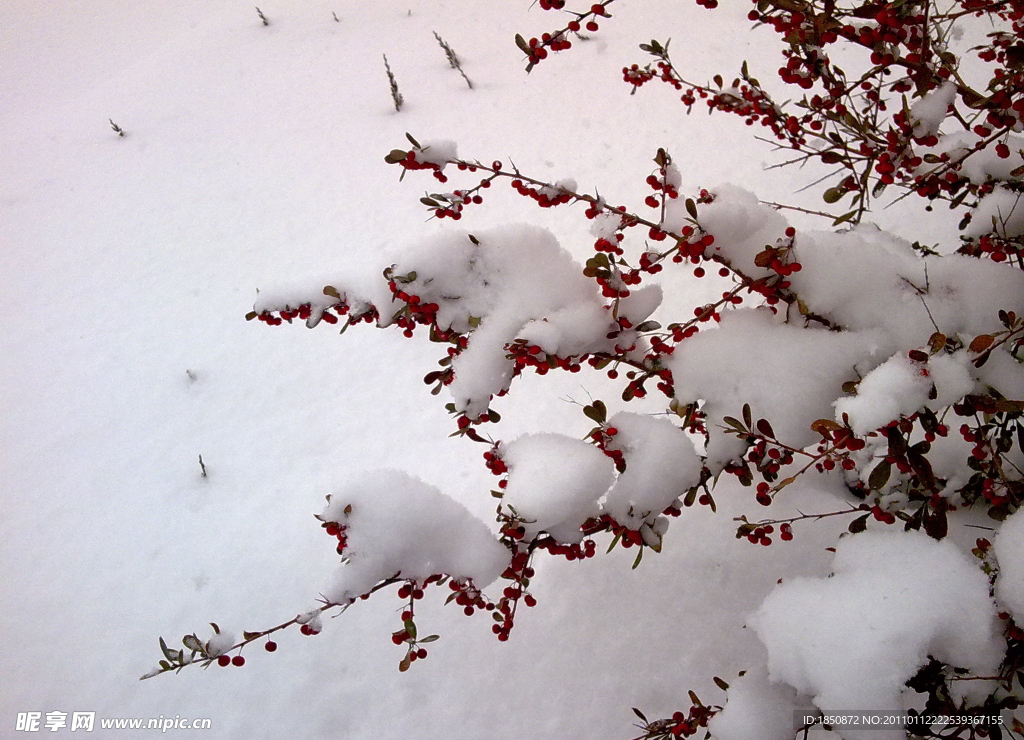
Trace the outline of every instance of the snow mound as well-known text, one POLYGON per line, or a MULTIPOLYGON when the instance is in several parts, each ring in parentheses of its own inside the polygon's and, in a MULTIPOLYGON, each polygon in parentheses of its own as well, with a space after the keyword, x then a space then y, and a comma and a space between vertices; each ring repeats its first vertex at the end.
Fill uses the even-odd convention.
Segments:
POLYGON ((856 396, 838 399, 836 403, 836 418, 840 420, 846 415, 855 434, 862 436, 903 416, 909 416, 926 404, 932 385, 929 373, 924 363, 915 362, 903 355, 895 355, 870 372, 859 383, 856 396))
POLYGON ((580 526, 589 518, 599 515, 599 501, 614 481, 615 472, 613 463, 600 449, 583 441, 555 433, 538 433, 524 435, 500 446, 500 454, 510 469, 503 502, 525 520, 524 526, 528 539, 545 530, 562 544, 582 541, 580 526))
POLYGON ((910 111, 910 119, 913 125, 915 137, 922 138, 938 134, 941 124, 946 117, 950 105, 954 103, 957 91, 955 83, 947 82, 933 90, 914 103, 910 111))
POLYGON ((724 416, 739 417, 744 403, 749 403, 754 418, 768 418, 780 440, 796 447, 804 447, 817 439, 809 427, 816 419, 833 416, 833 402, 843 394, 843 383, 871 370, 891 352, 883 333, 867 331, 834 332, 782 324, 768 311, 739 309, 723 315, 718 329, 700 333, 682 343, 669 363, 675 383, 675 397, 684 404, 704 398, 710 437, 707 453, 709 464, 724 465, 742 453, 746 444, 724 432, 724 416))
POLYGON ((832 578, 795 578, 776 587, 752 619, 752 625, 768 650, 768 667, 771 680, 784 683, 810 697, 822 711, 860 709, 891 711, 902 709, 901 695, 905 682, 933 657, 945 663, 972 670, 979 675, 991 675, 999 666, 1004 646, 997 631, 995 612, 985 575, 949 541, 935 541, 917 532, 878 532, 846 538, 837 547, 832 578))
POLYGON ((683 431, 666 419, 627 412, 620 412, 609 418, 608 427, 618 430, 608 448, 623 451, 627 469, 619 475, 601 507, 618 522, 632 529, 638 529, 646 520, 649 524, 677 498, 699 482, 702 466, 692 442, 683 431))
MULTIPOLYGON (((847 330, 883 329, 901 350, 923 347, 937 327, 948 336, 962 335, 967 338, 1000 330, 998 310, 1024 312, 1024 274, 1000 264, 961 255, 921 256, 910 243, 867 223, 846 231, 801 231, 794 240, 793 256, 802 269, 787 277, 809 311, 847 330), (986 285, 986 291, 977 291, 977 285, 986 285)), ((777 245, 789 223, 777 210, 760 203, 755 195, 734 185, 716 188, 714 202, 700 206, 699 223, 716 238, 705 254, 716 255, 755 279, 773 274, 766 268, 755 265, 755 257, 767 247, 777 245)), ((999 187, 984 198, 966 234, 977 235, 991 231, 993 216, 999 223, 998 233, 1010 236, 1024 232, 1024 209, 1018 195, 999 187)))
POLYGON ((613 343, 605 337, 615 326, 594 282, 583 276, 582 268, 547 230, 538 227, 516 225, 476 233, 452 232, 438 235, 400 260, 395 267, 395 275, 417 275, 402 288, 419 297, 421 303, 436 303, 438 326, 472 334, 467 349, 453 360, 454 379, 449 388, 457 409, 474 418, 485 412, 491 397, 508 388, 515 367, 504 348, 519 336, 536 344, 546 353, 565 357, 612 348, 613 343))
POLYGON ((771 684, 767 672, 763 667, 749 672, 732 682, 727 691, 727 700, 725 706, 709 723, 708 728, 715 740, 791 740, 794 736, 794 713, 807 704, 799 702, 796 691, 784 684, 771 684))
POLYGON ((994 553, 999 566, 999 573, 996 583, 995 593, 998 603, 1011 614, 1015 622, 1019 625, 1024 624, 1024 514, 1019 511, 1005 520, 1000 529, 994 543, 994 553))
POLYGON ((447 574, 458 581, 472 580, 476 587, 483 588, 495 580, 510 562, 510 555, 482 521, 473 516, 465 507, 436 488, 404 472, 393 470, 367 472, 353 480, 332 496, 321 518, 345 526, 346 559, 324 596, 336 603, 344 603, 367 592, 380 581, 397 576, 421 581, 434 574, 447 574))

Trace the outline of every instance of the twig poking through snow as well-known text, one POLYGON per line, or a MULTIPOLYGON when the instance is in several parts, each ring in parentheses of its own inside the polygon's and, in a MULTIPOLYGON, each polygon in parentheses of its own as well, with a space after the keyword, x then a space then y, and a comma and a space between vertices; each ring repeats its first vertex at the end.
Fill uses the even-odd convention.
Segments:
POLYGON ((433 35, 445 53, 448 61, 451 67, 459 72, 468 85, 469 89, 473 89, 472 83, 462 68, 460 60, 453 48, 435 31, 433 35))
POLYGON ((386 55, 383 55, 384 62, 390 85, 390 90, 396 111, 400 111, 401 107, 404 102, 404 98, 399 91, 397 82, 389 65, 386 55))

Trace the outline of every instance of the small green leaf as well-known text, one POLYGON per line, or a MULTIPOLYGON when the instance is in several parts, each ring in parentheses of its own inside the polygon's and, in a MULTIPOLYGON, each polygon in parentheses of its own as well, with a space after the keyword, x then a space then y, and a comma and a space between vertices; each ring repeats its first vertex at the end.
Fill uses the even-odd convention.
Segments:
POLYGON ((741 422, 733 417, 729 416, 723 417, 723 422, 728 426, 732 427, 738 431, 746 431, 746 429, 741 422))
POLYGON ((419 644, 425 644, 437 641, 441 636, 435 634, 433 635, 429 635, 421 640, 419 640, 419 644))
POLYGON ((418 149, 422 149, 422 147, 418 141, 410 134, 407 132, 405 135, 410 142, 414 147, 418 149))
POLYGON ((826 190, 823 195, 823 198, 826 203, 833 204, 839 201, 844 195, 846 191, 842 189, 833 187, 826 190))
POLYGON ((873 468, 869 476, 869 486, 871 490, 879 491, 885 486, 889 479, 891 474, 891 465, 887 460, 883 460, 873 468))
POLYGON ((840 216, 833 221, 832 225, 837 226, 850 221, 858 214, 856 209, 848 212, 840 216))

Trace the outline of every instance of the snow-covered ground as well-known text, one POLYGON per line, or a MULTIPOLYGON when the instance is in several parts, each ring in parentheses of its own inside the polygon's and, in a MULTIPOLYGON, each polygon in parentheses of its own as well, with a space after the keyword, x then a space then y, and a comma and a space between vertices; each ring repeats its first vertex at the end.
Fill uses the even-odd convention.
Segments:
MULTIPOLYGON (((404 246, 455 225, 426 219, 418 198, 429 180, 399 175, 382 157, 413 135, 457 140, 462 156, 507 159, 540 178, 574 177, 583 189, 638 203, 657 147, 673 152, 686 190, 726 182, 788 195, 809 176, 787 170, 763 171, 772 154, 738 121, 685 112, 668 90, 651 85, 631 97, 620 68, 643 59, 637 43, 672 37, 675 61, 698 80, 764 61, 765 77, 777 66, 764 33, 750 33, 743 6, 711 13, 677 0, 626 3, 592 40, 540 64, 529 77, 512 38, 555 28, 555 20, 523 0, 409 0, 402 4, 266 0, 264 27, 250 3, 6 0, 0 11, 0 405, 2 604, 0 612, 0 736, 10 737, 18 712, 96 712, 97 717, 210 717, 210 738, 630 738, 633 705, 654 718, 686 705, 686 689, 720 702, 711 679, 764 663, 764 649, 745 624, 781 575, 825 575, 833 557, 823 549, 844 525, 824 523, 798 542, 763 548, 735 539, 733 516, 750 508, 750 493, 721 489, 719 514, 699 510, 674 524, 663 552, 632 571, 629 552, 578 563, 540 559, 534 589, 540 604, 519 619, 509 643, 494 641, 489 624, 429 599, 417 621, 442 637, 426 660, 401 675, 391 635, 402 603, 387 593, 355 606, 312 639, 285 632, 275 655, 249 649, 244 668, 195 669, 139 682, 159 657, 157 636, 173 643, 212 620, 237 633, 276 624, 311 606, 332 575, 337 557, 312 516, 338 484, 363 470, 391 467, 413 471, 490 523, 494 506, 478 445, 447 437, 453 423, 421 379, 435 364, 437 350, 394 331, 273 328, 243 321, 260 291, 335 279, 372 280, 404 246), (381 55, 386 52, 407 104, 396 114, 388 94, 381 55), (458 51, 473 90, 448 66, 433 30, 458 51)), ((501 437, 542 430, 582 436, 587 421, 567 399, 585 400, 603 381, 585 373, 557 378, 523 378, 502 405, 501 437)), ((543 210, 500 187, 457 226, 472 230, 520 220, 546 226, 578 257, 590 255, 592 240, 579 210, 543 210)), ((825 510, 828 502, 796 489, 787 504, 825 510)), ((702 300, 696 292, 667 303, 692 306, 702 300)))

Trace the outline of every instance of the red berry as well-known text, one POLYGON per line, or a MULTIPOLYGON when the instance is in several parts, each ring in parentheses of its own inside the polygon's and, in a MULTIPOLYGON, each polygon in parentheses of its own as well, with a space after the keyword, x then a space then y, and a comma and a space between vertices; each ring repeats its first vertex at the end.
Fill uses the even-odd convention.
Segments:
POLYGON ((219 666, 226 666, 230 664, 231 660, 230 656, 224 655, 220 655, 217 660, 219 666))
POLYGON ((276 651, 278 646, 276 642, 272 641, 268 641, 265 645, 265 650, 268 652, 272 652, 276 651))
POLYGON ((245 659, 242 655, 237 655, 230 660, 231 664, 237 667, 242 667, 245 663, 245 659))

